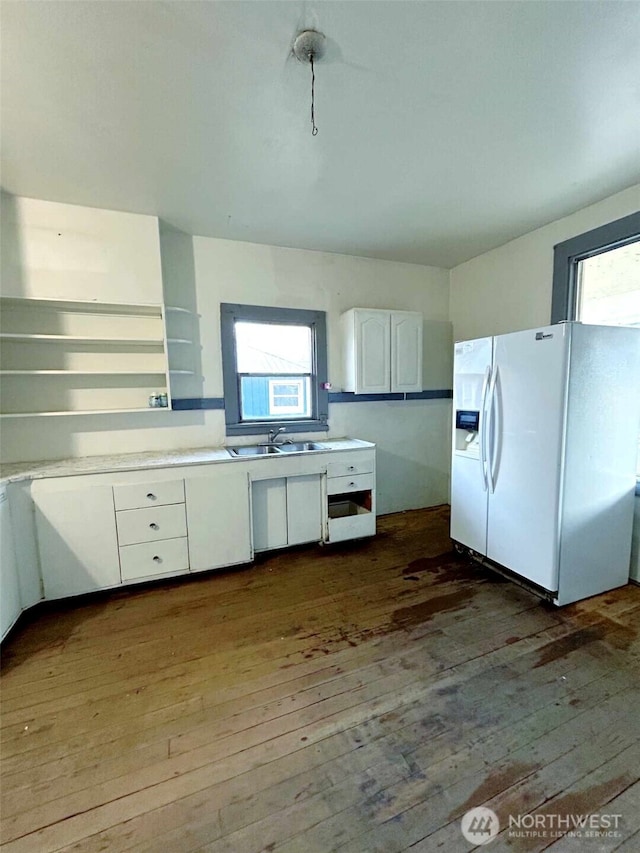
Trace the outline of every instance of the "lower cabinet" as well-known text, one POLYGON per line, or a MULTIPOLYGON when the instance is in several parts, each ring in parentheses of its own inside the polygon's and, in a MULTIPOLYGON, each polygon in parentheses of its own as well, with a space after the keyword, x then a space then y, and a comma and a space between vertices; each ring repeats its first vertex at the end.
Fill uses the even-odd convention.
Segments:
POLYGON ((315 474, 253 481, 252 488, 253 544, 256 552, 322 540, 322 498, 321 475, 315 474))
POLYGON ((37 481, 32 487, 37 535, 45 599, 56 599, 117 586, 121 581, 112 486, 108 485, 86 488, 46 490, 37 481))
MULTIPOLYGON (((34 480, 18 497, 24 498, 25 510, 35 525, 29 536, 32 548, 36 590, 18 574, 17 567, 29 569, 29 550, 19 540, 28 527, 11 525, 7 500, 2 503, 2 594, 0 628, 4 636, 22 609, 38 601, 40 589, 39 560, 43 597, 49 601, 140 581, 214 569, 250 562, 256 552, 306 543, 341 540, 375 534, 375 459, 373 451, 344 454, 308 465, 316 473, 300 473, 301 463, 293 458, 271 462, 169 468, 34 480), (268 469, 283 476, 260 479, 268 469), (15 528, 18 550, 13 550, 11 534, 15 528)), ((16 521, 24 520, 18 511, 16 521)))
POLYGON ((157 482, 115 485, 113 491, 119 549, 121 576, 123 582, 140 580, 189 572, 184 480, 177 479, 157 482))
POLYGON ((303 544, 309 542, 320 541, 323 537, 321 475, 301 475, 287 478, 287 545, 303 544))
POLYGON ((229 466, 230 470, 219 464, 208 477, 186 478, 185 483, 186 509, 191 572, 195 572, 247 562, 252 559, 251 539, 249 482, 247 473, 229 466))
POLYGON ((22 608, 18 578, 18 574, 9 504, 6 488, 1 488, 0 493, 0 639, 3 639, 18 617, 22 608))
POLYGON ((328 541, 332 543, 374 535, 376 530, 374 457, 367 454, 345 456, 342 460, 328 466, 327 490, 328 528, 328 541))

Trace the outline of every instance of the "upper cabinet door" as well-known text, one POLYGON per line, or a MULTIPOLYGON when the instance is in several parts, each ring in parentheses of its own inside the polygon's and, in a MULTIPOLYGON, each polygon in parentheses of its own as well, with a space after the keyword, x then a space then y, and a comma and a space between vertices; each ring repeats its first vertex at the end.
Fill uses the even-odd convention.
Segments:
POLYGON ((422 333, 423 327, 422 314, 415 312, 395 312, 391 313, 391 391, 405 393, 422 391, 422 333))
POLYGON ((389 392, 391 388, 390 341, 390 312, 358 309, 354 311, 356 349, 356 380, 354 390, 356 394, 389 392))

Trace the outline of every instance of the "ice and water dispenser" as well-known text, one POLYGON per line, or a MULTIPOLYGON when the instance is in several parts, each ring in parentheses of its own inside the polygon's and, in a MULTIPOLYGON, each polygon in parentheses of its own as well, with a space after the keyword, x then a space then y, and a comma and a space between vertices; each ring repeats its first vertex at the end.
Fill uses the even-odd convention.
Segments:
POLYGON ((470 456, 479 457, 479 440, 480 412, 477 410, 464 410, 455 410, 455 451, 466 456, 470 456))

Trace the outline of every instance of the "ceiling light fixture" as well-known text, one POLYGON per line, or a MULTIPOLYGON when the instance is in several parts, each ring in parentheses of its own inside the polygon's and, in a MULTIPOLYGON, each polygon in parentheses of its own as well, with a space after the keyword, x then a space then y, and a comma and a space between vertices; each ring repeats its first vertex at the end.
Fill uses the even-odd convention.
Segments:
POLYGON ((311 68, 311 113, 312 135, 317 135, 318 129, 315 123, 315 73, 314 64, 323 57, 325 50, 325 36, 321 33, 315 30, 305 30, 298 33, 293 44, 293 53, 300 62, 310 64, 311 68))

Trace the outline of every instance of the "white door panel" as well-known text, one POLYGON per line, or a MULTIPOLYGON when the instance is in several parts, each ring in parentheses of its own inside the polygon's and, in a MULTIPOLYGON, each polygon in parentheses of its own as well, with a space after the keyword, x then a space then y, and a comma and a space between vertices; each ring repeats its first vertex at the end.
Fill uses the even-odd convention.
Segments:
POLYGON ((252 486, 253 547, 256 552, 276 548, 285 547, 288 543, 287 516, 287 491, 285 478, 273 478, 275 479, 253 481, 252 486))
POLYGON ((251 547, 249 485, 247 475, 233 466, 215 465, 206 477, 190 477, 185 480, 186 508, 190 563, 191 572, 195 572, 250 561, 252 557, 251 547))
POLYGON ((422 314, 411 312, 391 312, 391 391, 405 393, 422 391, 422 337, 423 321, 422 314))
POLYGON ((555 590, 558 586, 559 532, 559 511, 567 362, 567 327, 555 326, 544 329, 521 332, 496 337, 494 347, 493 395, 490 401, 489 448, 490 489, 486 556, 546 589, 555 590))
POLYGON ((286 482, 287 498, 287 519, 288 545, 292 545, 310 542, 319 542, 322 538, 322 508, 321 477, 318 473, 311 475, 301 475, 287 478, 286 482))
POLYGON ((121 578, 112 486, 107 485, 55 490, 49 488, 51 480, 35 481, 31 489, 34 502, 38 546, 41 559, 45 598, 50 600, 113 587, 121 583, 121 578))
POLYGON ((357 360, 357 370, 356 393, 382 393, 390 391, 390 316, 389 312, 357 310, 355 317, 356 324, 357 360))

